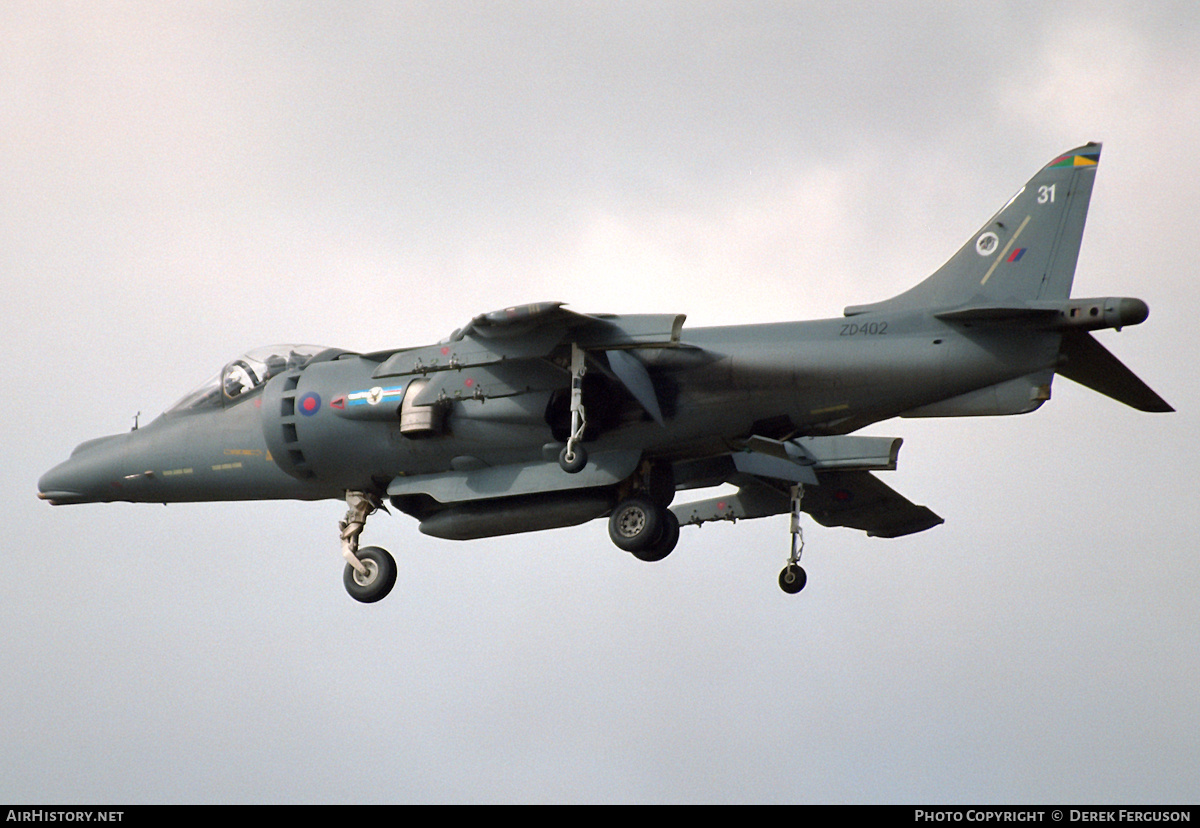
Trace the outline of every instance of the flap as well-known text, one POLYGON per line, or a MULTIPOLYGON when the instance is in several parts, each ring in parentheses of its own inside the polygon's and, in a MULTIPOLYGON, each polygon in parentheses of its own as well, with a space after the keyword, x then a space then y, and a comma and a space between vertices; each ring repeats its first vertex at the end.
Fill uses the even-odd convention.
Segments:
POLYGON ((767 478, 814 486, 818 485, 818 478, 811 466, 802 464, 791 459, 787 459, 760 452, 745 451, 733 453, 732 457, 736 470, 741 473, 767 478))
POLYGON ((780 441, 756 435, 745 440, 745 451, 732 454, 737 471, 812 485, 818 481, 812 470, 819 472, 827 470, 895 470, 902 438, 837 435, 829 436, 805 436, 786 441, 780 441), (801 471, 788 469, 797 466, 801 471))
POLYGON ((788 443, 789 455, 799 452, 812 463, 818 471, 838 469, 847 470, 896 470, 899 450, 903 442, 902 438, 838 435, 826 436, 808 436, 796 438, 788 443))
POLYGON ((573 333, 572 337, 580 347, 585 349, 658 347, 678 344, 686 316, 682 314, 656 314, 654 315, 599 316, 587 317, 590 322, 573 333))

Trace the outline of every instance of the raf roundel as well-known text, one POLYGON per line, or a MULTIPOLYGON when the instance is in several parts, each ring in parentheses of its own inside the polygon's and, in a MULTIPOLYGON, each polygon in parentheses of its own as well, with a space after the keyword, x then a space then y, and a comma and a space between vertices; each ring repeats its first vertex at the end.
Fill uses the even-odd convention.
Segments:
POLYGON ((975 247, 978 254, 985 257, 991 256, 996 250, 999 244, 999 239, 996 233, 988 231, 978 237, 975 247))
POLYGON ((317 393, 310 392, 303 395, 298 402, 298 408, 300 413, 305 416, 313 416, 320 410, 321 404, 321 398, 317 393))

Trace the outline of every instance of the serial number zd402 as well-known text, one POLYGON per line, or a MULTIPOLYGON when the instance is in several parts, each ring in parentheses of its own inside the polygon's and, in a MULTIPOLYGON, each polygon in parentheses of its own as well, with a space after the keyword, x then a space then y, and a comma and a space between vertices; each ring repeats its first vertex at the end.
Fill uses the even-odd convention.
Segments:
POLYGON ((841 327, 840 336, 871 335, 887 335, 888 322, 884 321, 883 322, 857 323, 844 323, 841 327))

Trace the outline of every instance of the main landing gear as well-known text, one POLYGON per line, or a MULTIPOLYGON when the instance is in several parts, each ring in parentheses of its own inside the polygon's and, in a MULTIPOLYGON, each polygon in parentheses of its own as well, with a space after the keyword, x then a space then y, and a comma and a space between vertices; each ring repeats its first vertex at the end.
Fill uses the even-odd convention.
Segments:
POLYGON ((645 496, 634 496, 621 501, 612 512, 609 522, 609 536, 617 547, 631 553, 640 560, 648 562, 660 561, 672 552, 679 540, 680 528, 678 519, 670 509, 659 505, 645 496))
POLYGON ((801 502, 804 488, 798 484, 791 487, 791 552, 785 567, 781 572, 778 580, 780 588, 786 593, 795 594, 801 591, 806 584, 807 578, 805 571, 798 563, 803 549, 803 537, 800 525, 801 502))
POLYGON ((363 603, 374 603, 386 597, 394 586, 397 576, 397 567, 394 559, 387 551, 379 547, 367 547, 359 550, 358 541, 365 525, 366 518, 383 505, 376 495, 365 492, 347 491, 346 498, 349 508, 345 517, 339 524, 342 542, 342 553, 347 562, 344 573, 344 584, 351 597, 363 603))

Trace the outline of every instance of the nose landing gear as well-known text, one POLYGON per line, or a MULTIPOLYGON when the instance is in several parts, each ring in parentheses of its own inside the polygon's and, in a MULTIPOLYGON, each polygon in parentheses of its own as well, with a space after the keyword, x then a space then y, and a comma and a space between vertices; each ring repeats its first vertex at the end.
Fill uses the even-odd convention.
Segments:
POLYGON ((346 498, 349 508, 344 519, 339 524, 342 542, 342 553, 347 562, 344 573, 344 584, 351 597, 363 603, 374 603, 386 597, 394 586, 397 576, 397 568, 393 557, 385 550, 379 547, 367 547, 360 550, 358 544, 367 517, 382 506, 378 497, 368 492, 347 491, 346 498))

